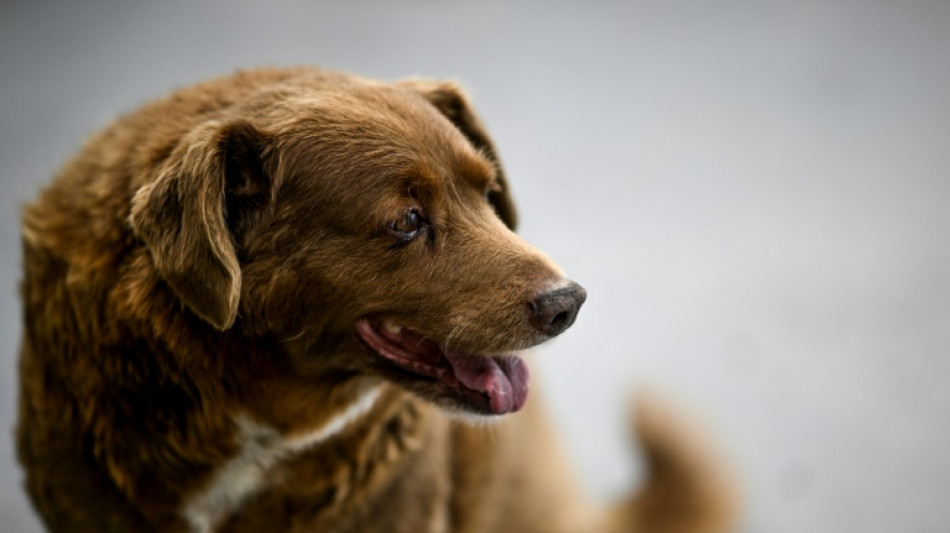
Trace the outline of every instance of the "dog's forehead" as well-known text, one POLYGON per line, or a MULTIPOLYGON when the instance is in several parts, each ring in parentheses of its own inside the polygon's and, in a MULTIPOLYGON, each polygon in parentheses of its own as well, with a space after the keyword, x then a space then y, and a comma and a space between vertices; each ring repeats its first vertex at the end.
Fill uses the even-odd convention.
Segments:
POLYGON ((293 127, 298 157, 321 161, 330 168, 348 171, 348 175, 383 179, 410 174, 413 178, 437 187, 447 186, 459 179, 479 189, 487 189, 496 180, 496 169, 485 154, 475 148, 456 126, 422 95, 407 88, 381 84, 349 87, 344 90, 296 98, 293 103, 294 113, 293 127))

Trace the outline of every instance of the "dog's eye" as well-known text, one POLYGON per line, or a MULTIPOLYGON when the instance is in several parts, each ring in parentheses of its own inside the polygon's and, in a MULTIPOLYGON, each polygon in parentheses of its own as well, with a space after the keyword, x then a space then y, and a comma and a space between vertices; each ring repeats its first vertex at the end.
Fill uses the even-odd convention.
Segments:
POLYGON ((402 239, 409 240, 415 237, 422 227, 423 220, 421 215, 417 209, 412 208, 407 210, 401 215, 399 219, 392 223, 389 228, 395 234, 402 239))

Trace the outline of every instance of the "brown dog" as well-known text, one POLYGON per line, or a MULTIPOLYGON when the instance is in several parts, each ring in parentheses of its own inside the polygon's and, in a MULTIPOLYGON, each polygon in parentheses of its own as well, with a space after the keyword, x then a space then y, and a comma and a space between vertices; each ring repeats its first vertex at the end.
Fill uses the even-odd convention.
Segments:
POLYGON ((515 212, 495 149, 462 93, 453 84, 414 80, 389 84, 309 68, 250 71, 182 90, 117 121, 89 143, 24 215, 24 317, 18 445, 30 496, 50 530, 76 532, 134 531, 467 532, 720 531, 729 526, 730 500, 709 467, 659 416, 645 416, 641 426, 655 470, 639 499, 605 512, 584 508, 557 458, 556 446, 533 406, 494 425, 460 423, 447 412, 494 418, 520 410, 528 397, 528 369, 517 353, 569 328, 586 294, 549 260, 514 235, 515 212))

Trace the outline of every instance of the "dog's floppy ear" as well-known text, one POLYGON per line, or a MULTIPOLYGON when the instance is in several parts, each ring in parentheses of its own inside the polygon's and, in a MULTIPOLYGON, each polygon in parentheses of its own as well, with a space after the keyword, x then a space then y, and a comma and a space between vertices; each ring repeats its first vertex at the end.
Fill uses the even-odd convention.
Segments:
POLYGON ((466 94, 456 83, 449 81, 438 81, 419 79, 409 79, 399 83, 420 93, 454 124, 475 147, 483 151, 492 161, 496 168, 499 189, 488 192, 488 199, 501 219, 513 231, 517 223, 517 214, 504 171, 494 145, 481 121, 474 112, 466 94))
POLYGON ((139 189, 132 200, 130 223, 136 235, 146 243, 158 273, 177 296, 192 312, 219 330, 229 329, 236 319, 241 288, 241 271, 236 252, 233 231, 240 223, 236 210, 268 200, 271 196, 270 181, 264 171, 263 156, 268 137, 251 124, 239 120, 226 123, 210 121, 187 133, 158 170, 152 181, 139 189))

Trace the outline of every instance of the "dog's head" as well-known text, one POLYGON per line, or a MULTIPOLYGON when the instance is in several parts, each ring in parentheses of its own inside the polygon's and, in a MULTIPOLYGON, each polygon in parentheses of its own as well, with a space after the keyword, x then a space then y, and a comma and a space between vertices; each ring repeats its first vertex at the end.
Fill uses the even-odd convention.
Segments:
POLYGON ((238 326, 245 335, 273 338, 285 353, 292 373, 311 377, 380 375, 444 406, 487 415, 518 411, 527 397, 529 372, 516 352, 554 337, 571 325, 586 296, 581 286, 567 280, 552 262, 513 233, 516 217, 508 185, 495 149, 464 95, 454 84, 414 80, 390 85, 357 80, 313 92, 304 86, 279 88, 191 131, 176 147, 151 182, 140 189, 133 202, 131 226, 148 247, 161 277, 189 310, 220 331, 238 326))

